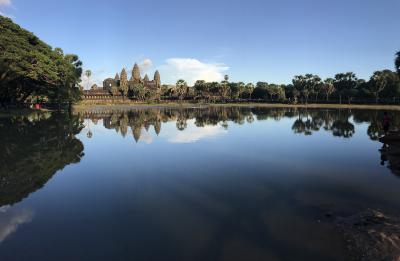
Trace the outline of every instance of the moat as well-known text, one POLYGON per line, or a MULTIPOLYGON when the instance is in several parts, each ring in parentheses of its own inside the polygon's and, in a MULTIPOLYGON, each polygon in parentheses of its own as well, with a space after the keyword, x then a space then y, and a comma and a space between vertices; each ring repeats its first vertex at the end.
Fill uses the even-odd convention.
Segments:
MULTIPOLYGON (((205 107, 201 108, 163 108, 120 110, 83 110, 76 114, 40 113, 22 117, 1 117, 0 123, 0 260, 349 260, 351 256, 345 238, 335 225, 337 218, 350 216, 368 209, 377 209, 394 216, 400 216, 400 146, 382 147, 377 138, 383 135, 381 123, 383 111, 372 110, 283 108, 230 107, 205 107)), ((389 111, 394 126, 400 126, 400 111, 389 111)))

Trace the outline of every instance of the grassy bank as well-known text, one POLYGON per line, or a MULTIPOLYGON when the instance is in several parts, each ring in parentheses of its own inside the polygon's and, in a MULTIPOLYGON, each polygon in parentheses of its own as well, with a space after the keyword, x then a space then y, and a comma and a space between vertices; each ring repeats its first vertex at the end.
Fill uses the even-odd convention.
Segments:
POLYGON ((194 107, 197 108, 214 106, 215 107, 252 107, 275 108, 309 108, 332 109, 365 109, 388 110, 400 110, 400 105, 377 105, 341 104, 281 104, 259 103, 230 103, 220 104, 210 103, 212 104, 204 103, 188 103, 169 102, 167 103, 131 103, 121 104, 123 103, 115 104, 110 103, 108 104, 85 104, 81 103, 81 104, 74 105, 74 110, 77 111, 88 109, 98 109, 105 108, 110 109, 114 108, 119 109, 132 109, 155 108, 190 108, 194 107))

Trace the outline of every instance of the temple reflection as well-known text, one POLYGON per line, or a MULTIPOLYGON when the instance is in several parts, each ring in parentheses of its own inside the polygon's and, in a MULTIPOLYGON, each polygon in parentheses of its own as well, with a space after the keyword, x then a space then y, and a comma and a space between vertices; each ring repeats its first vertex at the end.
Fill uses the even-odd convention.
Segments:
MULTIPOLYGON (((77 113, 82 119, 91 119, 86 124, 89 128, 87 135, 90 139, 93 134, 89 123, 97 124, 100 120, 106 129, 113 129, 124 137, 130 133, 136 142, 143 140, 150 144, 153 139, 148 130, 153 129, 157 137, 162 130, 162 125, 169 122, 175 123, 176 129, 182 132, 188 128, 188 122, 194 122, 194 126, 198 128, 198 132, 192 128, 190 138, 187 134, 168 139, 172 142, 191 142, 196 141, 200 138, 210 136, 214 133, 224 133, 217 129, 205 128, 215 126, 228 130, 230 124, 242 125, 270 120, 279 121, 283 119, 292 119, 291 130, 296 134, 308 136, 321 131, 327 132, 336 137, 348 139, 355 135, 355 124, 367 124, 367 134, 371 140, 377 141, 384 134, 381 120, 383 112, 376 110, 327 109, 282 108, 239 107, 209 106, 211 107, 179 108, 130 109, 112 109, 84 110, 77 113), (203 127, 203 132, 199 130, 203 127)), ((388 167, 397 176, 400 168, 400 153, 396 153, 400 150, 396 145, 391 145, 381 151, 383 158, 388 158, 382 162, 388 161, 388 167)), ((400 126, 400 114, 396 112, 391 112, 392 126, 400 126)))
MULTIPOLYGON (((187 127, 187 121, 193 119, 197 127, 213 126, 220 125, 227 129, 231 123, 241 125, 246 123, 250 124, 255 121, 274 120, 278 121, 282 119, 293 119, 292 129, 295 134, 311 135, 321 130, 329 132, 335 137, 350 138, 355 134, 355 124, 365 123, 369 125, 367 133, 371 140, 376 140, 383 135, 381 119, 381 112, 377 111, 367 110, 333 109, 306 109, 290 108, 268 109, 256 107, 255 108, 235 107, 220 107, 216 106, 203 108, 157 109, 113 110, 97 110, 99 111, 88 110, 82 111, 78 114, 83 118, 90 119, 93 124, 97 124, 98 120, 102 120, 105 128, 110 129, 114 129, 124 137, 131 131, 133 136, 137 142, 140 138, 142 129, 148 130, 152 127, 157 135, 161 132, 162 127, 162 123, 171 122, 175 122, 177 130, 184 131, 187 127)), ((397 126, 400 122, 399 118, 396 113, 393 118, 393 125, 397 126)))

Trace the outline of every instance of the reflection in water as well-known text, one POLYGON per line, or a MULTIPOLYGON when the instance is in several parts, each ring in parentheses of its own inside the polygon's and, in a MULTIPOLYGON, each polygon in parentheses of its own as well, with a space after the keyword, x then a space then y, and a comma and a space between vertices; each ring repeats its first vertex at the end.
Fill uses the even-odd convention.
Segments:
POLYGON ((390 144, 384 144, 380 150, 381 154, 381 165, 385 165, 390 169, 392 173, 400 177, 400 144, 396 143, 392 143, 390 144))
POLYGON ((37 114, 29 117, 0 118, 0 206, 16 203, 20 201, 31 193, 42 187, 57 171, 72 163, 78 163, 83 155, 83 143, 74 136, 84 127, 78 117, 64 114, 37 114))
MULTIPOLYGON (((371 140, 378 140, 383 134, 382 118, 383 112, 376 110, 327 109, 309 109, 287 108, 269 109, 257 107, 220 107, 216 106, 202 108, 158 109, 111 110, 107 109, 93 110, 84 110, 77 113, 84 118, 90 118, 92 123, 97 124, 99 120, 103 120, 104 127, 108 129, 114 129, 124 137, 130 132, 136 142, 141 141, 151 144, 154 138, 147 132, 153 126, 155 134, 160 135, 162 123, 175 122, 176 128, 181 132, 167 140, 173 143, 184 143, 195 142, 205 137, 217 136, 225 133, 229 126, 229 122, 241 125, 245 123, 253 123, 255 119, 259 121, 272 119, 278 121, 282 119, 293 119, 292 129, 295 134, 302 134, 308 136, 321 130, 329 132, 335 137, 350 138, 355 134, 355 124, 368 123, 367 133, 371 140), (196 128, 192 128, 188 131, 184 132, 188 127, 192 122, 196 128)), ((395 170, 400 164, 396 164, 400 155, 392 151, 398 151, 393 144, 390 149, 385 149, 382 153, 383 157, 388 157, 391 162, 388 167, 396 174, 395 170)), ((391 112, 392 126, 400 126, 400 114, 396 112, 391 112)), ((88 137, 91 138, 93 134, 89 122, 87 124, 89 128, 88 137)))
MULTIPOLYGON (((124 137, 128 134, 130 128, 134 138, 137 142, 142 134, 142 129, 148 130, 152 125, 157 136, 161 131, 161 124, 171 121, 176 122, 176 128, 181 131, 185 130, 188 126, 188 121, 193 119, 196 127, 216 126, 219 125, 227 130, 229 121, 240 125, 246 122, 251 124, 256 119, 259 121, 271 119, 278 121, 284 118, 288 118, 293 119, 292 129, 294 133, 299 134, 310 135, 321 130, 331 132, 333 136, 347 138, 351 138, 355 133, 355 128, 354 123, 369 123, 368 134, 372 140, 376 140, 383 135, 381 119, 382 112, 374 110, 360 110, 340 109, 334 110, 286 108, 282 109, 249 108, 241 107, 210 107, 206 108, 157 109, 121 110, 102 110, 96 111, 86 110, 79 113, 83 118, 90 118, 93 123, 97 124, 98 120, 102 118, 105 129, 114 129, 124 137)), ((393 126, 400 124, 400 115, 396 114, 393 118, 393 126)), ((89 125, 89 132, 92 134, 89 125)))
POLYGON ((33 211, 25 209, 11 209, 10 205, 5 205, 7 206, 0 207, 0 244, 10 235, 15 232, 20 225, 31 222, 31 221, 33 217, 33 211))
MULTIPOLYGON (((22 244, 33 260, 75 260, 83 257, 94 260, 345 260, 346 255, 339 233, 333 229, 331 217, 376 206, 393 210, 398 205, 399 193, 392 175, 376 175, 384 168, 379 166, 376 140, 381 134, 380 127, 381 111, 281 109, 227 107, 215 107, 204 108, 109 110, 102 109, 82 111, 75 116, 57 114, 27 118, 0 119, 1 148, 0 177, 0 224, 1 260, 24 260, 24 255, 16 251, 22 244), (86 159, 73 169, 66 169, 34 197, 17 204, 13 204, 41 187, 60 169, 81 159, 83 154, 84 143, 86 159), (76 171, 80 175, 67 175, 69 171, 76 171)), ((395 174, 397 153, 391 145, 382 151, 382 158, 395 174)), ((392 113, 393 126, 397 125, 399 113, 392 113)))

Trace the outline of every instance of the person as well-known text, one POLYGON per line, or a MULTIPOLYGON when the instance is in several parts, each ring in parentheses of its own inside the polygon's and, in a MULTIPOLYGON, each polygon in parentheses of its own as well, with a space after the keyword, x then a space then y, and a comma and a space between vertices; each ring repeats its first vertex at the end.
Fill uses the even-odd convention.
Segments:
POLYGON ((383 121, 383 129, 385 133, 385 135, 388 133, 390 125, 390 119, 387 112, 384 112, 383 121))

